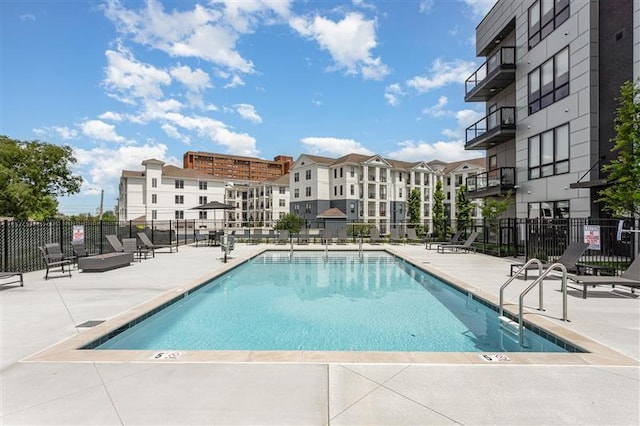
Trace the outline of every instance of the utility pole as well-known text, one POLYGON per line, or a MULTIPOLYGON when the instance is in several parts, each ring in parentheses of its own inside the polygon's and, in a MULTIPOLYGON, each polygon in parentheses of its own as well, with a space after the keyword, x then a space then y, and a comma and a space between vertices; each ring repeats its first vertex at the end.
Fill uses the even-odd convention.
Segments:
POLYGON ((103 201, 104 191, 105 190, 101 189, 100 203, 99 210, 99 221, 102 221, 103 211, 103 201))

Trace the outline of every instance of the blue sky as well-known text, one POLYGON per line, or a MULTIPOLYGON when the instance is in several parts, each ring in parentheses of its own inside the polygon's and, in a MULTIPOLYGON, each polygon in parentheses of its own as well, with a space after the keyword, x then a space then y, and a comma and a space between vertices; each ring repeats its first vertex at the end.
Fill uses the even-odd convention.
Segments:
POLYGON ((81 194, 60 199, 60 211, 69 214, 97 211, 100 189, 105 190, 105 209, 112 209, 118 194, 118 179, 123 169, 139 170, 144 159, 157 158, 182 167, 182 155, 189 150, 227 153, 271 159, 278 154, 297 156, 306 153, 335 157, 352 152, 377 154, 405 161, 434 160, 452 161, 483 156, 483 151, 464 152, 464 129, 484 115, 483 104, 464 104, 464 82, 483 61, 475 56, 475 27, 496 0, 350 1, 162 1, 1 1, 0 9, 2 47, 0 133, 19 140, 39 140, 73 147, 78 162, 73 170, 85 178, 81 194))

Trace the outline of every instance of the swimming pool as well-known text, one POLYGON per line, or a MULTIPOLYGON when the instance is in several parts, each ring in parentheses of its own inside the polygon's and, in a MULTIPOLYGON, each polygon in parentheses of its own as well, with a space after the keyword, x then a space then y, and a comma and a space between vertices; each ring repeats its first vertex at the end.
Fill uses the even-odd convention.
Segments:
POLYGON ((437 278, 386 252, 345 252, 296 252, 292 258, 285 252, 265 252, 169 304, 148 317, 127 326, 91 347, 98 349, 216 350, 353 351, 462 352, 565 352, 563 348, 528 330, 525 336, 525 347, 521 348, 513 332, 501 328, 496 311, 472 297, 453 288, 437 278))

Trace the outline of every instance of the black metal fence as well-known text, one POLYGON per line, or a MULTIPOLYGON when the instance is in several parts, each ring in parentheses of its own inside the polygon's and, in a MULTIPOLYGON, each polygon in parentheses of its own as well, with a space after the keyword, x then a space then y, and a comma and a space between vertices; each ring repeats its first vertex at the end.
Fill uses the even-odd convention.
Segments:
MULTIPOLYGON (((530 258, 534 257, 551 260, 561 255, 570 242, 592 240, 592 245, 583 258, 588 263, 610 266, 620 272, 637 256, 640 234, 627 231, 640 229, 640 219, 627 219, 622 222, 622 233, 619 220, 582 218, 566 219, 521 219, 507 218, 492 223, 486 220, 475 221, 466 227, 465 232, 478 231, 478 237, 474 244, 478 252, 503 257, 508 256, 530 258)), ((58 242, 66 254, 72 255, 71 243, 74 239, 74 232, 81 226, 85 246, 88 252, 105 253, 113 251, 105 235, 117 235, 120 239, 135 237, 138 232, 144 232, 157 244, 188 244, 198 240, 201 229, 220 231, 216 223, 198 220, 179 220, 175 221, 127 222, 76 222, 66 221, 34 222, 6 221, 0 222, 0 271, 30 271, 44 269, 45 265, 37 248, 47 243, 58 242)), ((383 237, 390 234, 391 229, 398 229, 400 235, 405 235, 408 228, 416 228, 418 235, 426 239, 431 238, 432 223, 428 221, 418 224, 378 220, 369 222, 306 221, 304 225, 311 239, 320 241, 323 230, 330 227, 334 231, 346 225, 348 238, 355 243, 361 236, 367 239, 373 227, 377 227, 383 237)), ((278 233, 268 228, 226 228, 227 232, 232 231, 240 241, 255 241, 257 237, 266 241, 275 239, 278 233)), ((456 221, 449 221, 446 228, 451 231, 457 229, 456 221)))

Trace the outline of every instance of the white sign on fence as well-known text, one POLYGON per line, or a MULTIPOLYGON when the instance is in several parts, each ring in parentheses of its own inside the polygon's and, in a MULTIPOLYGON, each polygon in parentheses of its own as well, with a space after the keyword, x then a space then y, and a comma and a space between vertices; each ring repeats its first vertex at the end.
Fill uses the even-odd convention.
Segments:
POLYGON ((600 230, 600 226, 596 225, 584 225, 584 242, 589 244, 588 249, 593 250, 600 250, 601 246, 600 230))
POLYGON ((83 242, 84 240, 84 226, 82 225, 74 225, 73 228, 73 242, 83 242))

